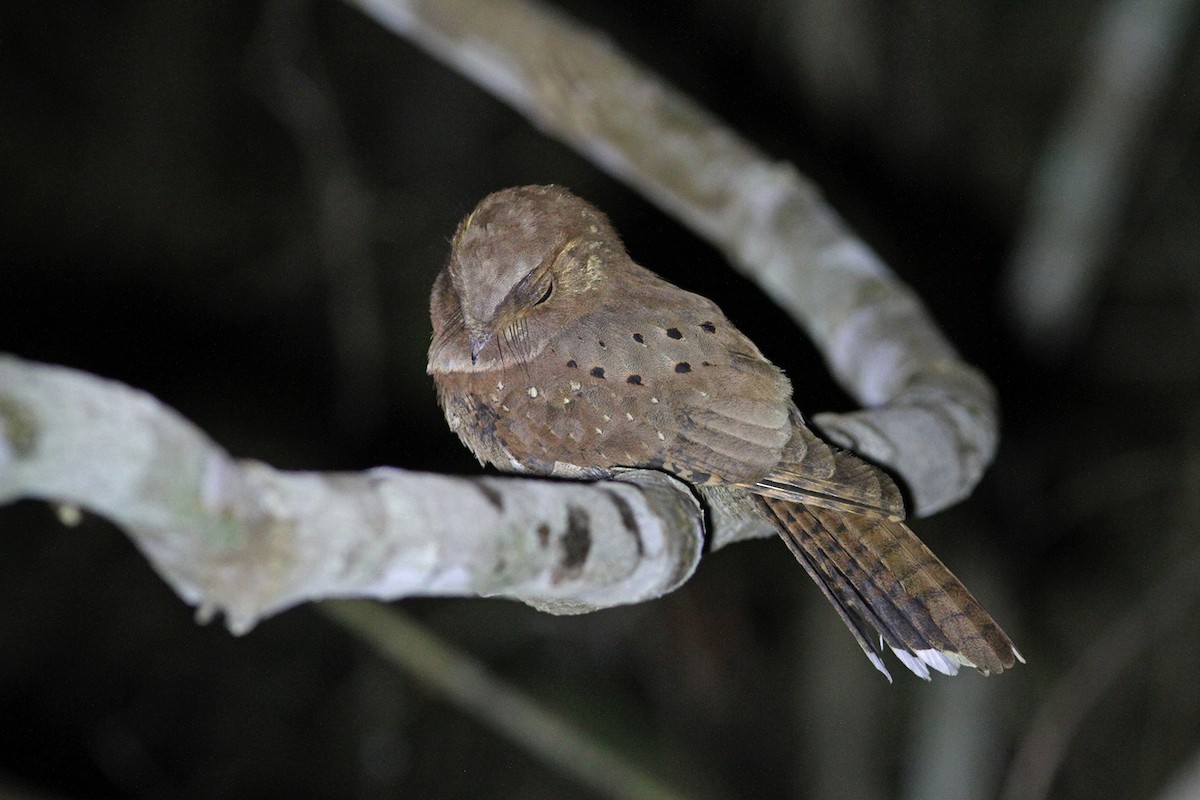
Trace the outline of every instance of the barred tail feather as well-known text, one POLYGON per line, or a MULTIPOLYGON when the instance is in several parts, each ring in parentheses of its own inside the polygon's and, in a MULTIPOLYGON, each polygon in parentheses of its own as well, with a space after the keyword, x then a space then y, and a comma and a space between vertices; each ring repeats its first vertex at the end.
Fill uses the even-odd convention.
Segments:
POLYGON ((964 586, 902 522, 873 516, 858 515, 761 496, 756 501, 775 519, 786 544, 841 617, 873 664, 891 680, 881 657, 885 644, 915 674, 929 680, 930 668, 951 676, 962 666, 973 667, 985 675, 1011 667, 1021 657, 1012 642, 964 586))

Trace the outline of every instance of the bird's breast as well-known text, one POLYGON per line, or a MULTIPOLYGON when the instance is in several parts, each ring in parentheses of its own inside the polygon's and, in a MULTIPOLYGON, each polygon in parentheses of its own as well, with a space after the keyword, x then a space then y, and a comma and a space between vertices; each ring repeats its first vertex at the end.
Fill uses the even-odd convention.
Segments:
POLYGON ((762 359, 749 361, 729 351, 719 336, 722 320, 701 319, 673 324, 618 324, 594 313, 539 347, 538 356, 493 370, 435 375, 449 423, 480 459, 504 470, 585 477, 600 476, 617 467, 665 468, 697 483, 741 479, 774 463, 786 434, 770 429, 767 441, 751 449, 752 458, 729 457, 714 452, 710 446, 745 451, 745 434, 758 435, 760 425, 742 426, 737 417, 767 411, 772 429, 781 425, 787 411, 773 411, 779 402, 775 388, 760 402, 763 369, 773 385, 779 374, 762 359))

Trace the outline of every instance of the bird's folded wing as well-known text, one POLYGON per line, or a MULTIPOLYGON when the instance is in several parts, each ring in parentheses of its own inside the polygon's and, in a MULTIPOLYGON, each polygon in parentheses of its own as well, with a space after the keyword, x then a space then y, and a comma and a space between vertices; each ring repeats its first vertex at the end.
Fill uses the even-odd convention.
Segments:
POLYGON ((795 412, 796 423, 781 460, 766 476, 745 487, 751 491, 767 497, 899 521, 905 517, 903 498, 895 482, 883 471, 852 454, 824 442, 806 427, 795 412))

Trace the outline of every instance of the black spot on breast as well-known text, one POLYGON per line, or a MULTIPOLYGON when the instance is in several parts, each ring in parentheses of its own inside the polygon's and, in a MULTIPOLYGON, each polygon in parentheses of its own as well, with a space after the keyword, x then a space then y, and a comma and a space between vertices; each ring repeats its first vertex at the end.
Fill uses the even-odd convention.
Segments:
POLYGON ((710 367, 714 365, 710 362, 706 361, 702 361, 701 363, 703 367, 710 367))
POLYGON ((674 368, 676 373, 687 373, 691 371, 691 365, 687 362, 677 362, 674 368))
POLYGON ((586 511, 576 506, 568 506, 567 528, 562 538, 563 555, 562 566, 566 572, 576 573, 580 571, 590 550, 591 543, 590 520, 586 511))
POLYGON ((566 362, 567 367, 572 369, 577 368, 577 362, 573 359, 571 359, 566 362))
POLYGON ((600 367, 594 367, 590 370, 590 374, 595 377, 601 379, 605 378, 605 372, 604 368, 600 367))
POLYGON ((546 523, 542 523, 537 526, 536 530, 539 546, 544 549, 548 546, 550 538, 550 528, 546 523))
POLYGON ((666 330, 666 333, 669 338, 677 340, 682 339, 682 334, 680 330, 673 327, 666 330))
POLYGON ((598 342, 598 346, 603 349, 606 348, 606 344, 603 340, 599 340, 598 342))
POLYGON ((644 343, 644 338, 642 334, 638 333, 634 333, 633 338, 636 342, 640 343, 644 343))
POLYGON ((714 324, 710 322, 703 322, 700 327, 705 331, 711 334, 716 332, 716 328, 714 324))
POLYGON ((642 385, 642 379, 640 375, 636 374, 632 374, 627 377, 627 383, 635 385, 642 385))
POLYGON ((711 477, 710 473, 699 471, 693 471, 691 474, 690 479, 693 483, 698 485, 707 483, 711 477))

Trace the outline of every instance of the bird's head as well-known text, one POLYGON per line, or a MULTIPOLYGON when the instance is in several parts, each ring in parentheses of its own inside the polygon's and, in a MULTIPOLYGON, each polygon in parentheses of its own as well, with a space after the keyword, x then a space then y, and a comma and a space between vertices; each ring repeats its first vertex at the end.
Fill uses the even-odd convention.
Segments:
POLYGON ((588 203, 559 186, 519 186, 488 195, 460 223, 452 241, 450 257, 435 283, 430 305, 434 328, 429 371, 435 371, 435 361, 455 364, 454 369, 487 369, 531 358, 570 314, 585 311, 592 295, 605 283, 606 266, 626 254, 617 234, 604 215, 588 203))

